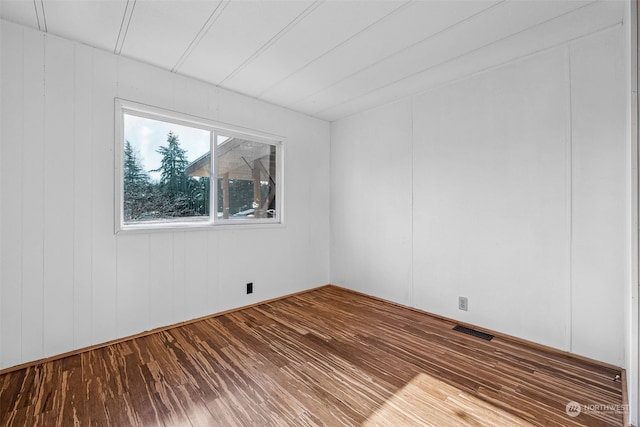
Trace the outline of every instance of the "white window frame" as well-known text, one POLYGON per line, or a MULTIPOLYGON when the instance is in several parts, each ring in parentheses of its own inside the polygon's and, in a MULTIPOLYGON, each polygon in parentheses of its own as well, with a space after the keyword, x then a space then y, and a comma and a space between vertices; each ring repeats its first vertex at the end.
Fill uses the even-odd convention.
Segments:
POLYGON ((125 231, 141 231, 220 228, 231 227, 272 227, 284 224, 283 208, 284 204, 283 184, 284 170, 284 137, 240 127, 123 99, 115 98, 115 105, 115 207, 115 234, 125 231), (128 114, 205 130, 211 132, 210 143, 211 162, 209 219, 201 221, 181 221, 125 223, 124 218, 124 185, 123 168, 125 140, 124 133, 124 114, 128 114), (218 193, 216 155, 215 150, 217 149, 216 138, 217 133, 226 136, 245 138, 252 141, 268 144, 276 147, 276 207, 275 218, 245 218, 225 219, 217 217, 218 193))

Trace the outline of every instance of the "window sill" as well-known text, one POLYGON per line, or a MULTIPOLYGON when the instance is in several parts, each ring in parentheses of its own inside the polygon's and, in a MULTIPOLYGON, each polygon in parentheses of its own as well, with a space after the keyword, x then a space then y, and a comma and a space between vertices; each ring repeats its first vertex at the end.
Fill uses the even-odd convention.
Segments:
POLYGON ((234 230, 251 229, 260 229, 283 228, 285 224, 281 221, 257 221, 232 220, 228 221, 215 223, 205 222, 196 223, 192 222, 159 223, 147 224, 134 224, 122 225, 116 228, 115 234, 144 233, 187 231, 200 231, 223 230, 236 229, 234 230))

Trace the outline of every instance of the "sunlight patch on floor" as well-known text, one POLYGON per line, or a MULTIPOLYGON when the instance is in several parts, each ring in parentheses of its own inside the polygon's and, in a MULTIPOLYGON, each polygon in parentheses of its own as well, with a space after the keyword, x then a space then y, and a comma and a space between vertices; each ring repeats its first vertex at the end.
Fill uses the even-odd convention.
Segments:
POLYGON ((407 384, 392 396, 362 424, 367 427, 380 426, 420 425, 425 426, 530 426, 533 425, 507 412, 435 378, 422 372, 416 376, 407 384))

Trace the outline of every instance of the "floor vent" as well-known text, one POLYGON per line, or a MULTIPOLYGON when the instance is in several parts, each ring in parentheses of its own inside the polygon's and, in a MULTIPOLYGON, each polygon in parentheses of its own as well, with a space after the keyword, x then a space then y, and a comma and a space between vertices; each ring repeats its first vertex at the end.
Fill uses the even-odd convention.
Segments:
POLYGON ((454 330, 469 335, 489 341, 493 339, 494 337, 493 335, 482 332, 469 328, 460 325, 456 325, 453 329, 454 330))

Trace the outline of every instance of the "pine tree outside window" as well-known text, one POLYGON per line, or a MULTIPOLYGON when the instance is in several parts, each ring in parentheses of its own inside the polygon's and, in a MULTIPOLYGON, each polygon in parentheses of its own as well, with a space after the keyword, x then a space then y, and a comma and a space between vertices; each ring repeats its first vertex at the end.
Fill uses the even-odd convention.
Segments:
POLYGON ((117 99, 116 104, 116 122, 118 133, 116 154, 116 232, 127 230, 203 227, 218 225, 256 224, 278 224, 282 222, 280 182, 282 139, 253 131, 249 131, 178 113, 117 99))

